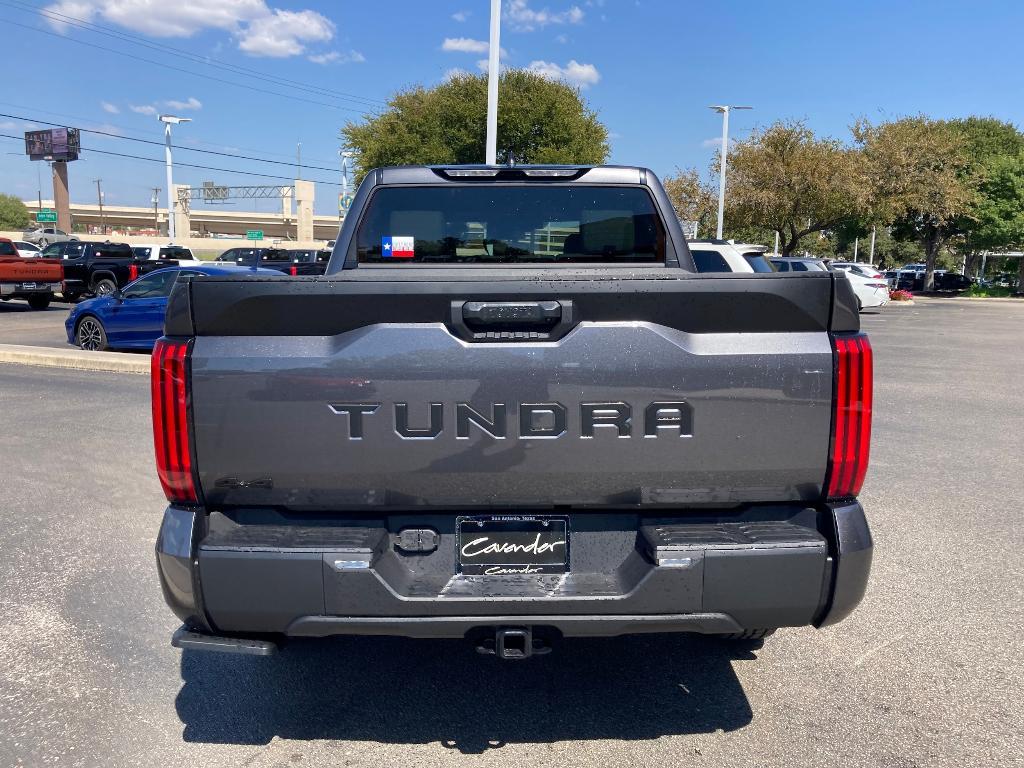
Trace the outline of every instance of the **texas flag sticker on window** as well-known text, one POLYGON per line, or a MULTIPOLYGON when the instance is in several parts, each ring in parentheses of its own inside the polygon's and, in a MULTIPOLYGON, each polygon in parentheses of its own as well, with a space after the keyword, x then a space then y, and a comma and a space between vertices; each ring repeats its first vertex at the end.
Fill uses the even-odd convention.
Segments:
POLYGON ((414 237, 410 236, 388 236, 382 238, 382 256, 385 258, 414 258, 414 237))

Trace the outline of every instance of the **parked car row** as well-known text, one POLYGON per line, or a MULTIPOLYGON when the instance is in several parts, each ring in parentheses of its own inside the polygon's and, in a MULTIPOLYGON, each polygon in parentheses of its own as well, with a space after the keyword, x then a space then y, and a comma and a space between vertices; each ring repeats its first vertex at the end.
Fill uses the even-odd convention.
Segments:
POLYGON ((264 248, 231 248, 217 257, 215 261, 250 267, 256 265, 288 274, 292 276, 312 276, 325 274, 332 250, 264 248))
POLYGON ((805 257, 786 257, 769 254, 764 246, 737 243, 721 240, 692 240, 688 244, 698 272, 707 273, 729 272, 740 273, 767 272, 796 273, 834 271, 843 273, 849 280, 857 297, 859 309, 881 307, 889 302, 889 288, 881 273, 868 265, 851 262, 827 262, 821 259, 805 257))

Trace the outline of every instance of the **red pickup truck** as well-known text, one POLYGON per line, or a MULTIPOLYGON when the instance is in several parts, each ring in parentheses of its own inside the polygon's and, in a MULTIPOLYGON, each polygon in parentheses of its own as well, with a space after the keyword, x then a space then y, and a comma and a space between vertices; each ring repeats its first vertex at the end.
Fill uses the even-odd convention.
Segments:
POLYGON ((6 238, 0 238, 0 300, 7 301, 13 298, 26 299, 31 308, 37 310, 45 309, 50 303, 54 294, 62 290, 63 268, 59 260, 46 258, 24 258, 20 256, 12 241, 6 238))

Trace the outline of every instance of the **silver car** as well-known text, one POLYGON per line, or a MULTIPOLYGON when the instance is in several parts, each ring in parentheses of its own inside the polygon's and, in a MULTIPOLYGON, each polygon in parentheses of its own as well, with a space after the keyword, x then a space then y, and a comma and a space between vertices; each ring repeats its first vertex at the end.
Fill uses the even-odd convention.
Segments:
POLYGON ((41 227, 23 231, 23 239, 28 242, 33 243, 43 248, 50 244, 68 241, 78 241, 77 237, 69 234, 55 227, 41 227))

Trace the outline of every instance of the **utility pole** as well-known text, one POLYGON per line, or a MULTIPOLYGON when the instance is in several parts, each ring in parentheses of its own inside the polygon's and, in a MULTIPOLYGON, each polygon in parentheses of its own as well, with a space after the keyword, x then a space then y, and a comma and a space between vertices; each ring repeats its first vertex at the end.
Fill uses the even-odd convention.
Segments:
POLYGON ((302 178, 301 146, 302 146, 301 142, 297 142, 297 180, 301 180, 302 178))
MULTIPOLYGON (((165 152, 167 195, 168 225, 169 240, 173 243, 176 235, 175 228, 175 208, 173 199, 173 187, 171 126, 191 121, 191 118, 184 118, 171 115, 159 115, 158 119, 165 125, 165 152)), ((185 233, 186 238, 190 233, 185 233)))
POLYGON ((708 108, 723 114, 723 126, 720 159, 720 176, 717 230, 716 236, 719 240, 723 238, 724 222, 724 213, 726 178, 728 142, 728 132, 729 114, 731 110, 748 110, 753 108, 748 106, 713 105, 708 108))
POLYGON ((103 195, 101 187, 102 179, 93 179, 94 183, 96 184, 97 192, 97 197, 101 227, 101 234, 107 234, 103 206, 103 195))
POLYGON ((853 262, 855 263, 857 262, 859 247, 859 237, 855 237, 855 240, 853 256, 853 262))
POLYGON ((875 238, 876 240, 876 227, 873 227, 872 231, 870 247, 869 256, 869 265, 873 266, 874 264, 875 238))
POLYGON ((500 27, 501 4, 500 0, 491 0, 489 50, 488 89, 488 105, 486 129, 486 153, 485 164, 490 165, 496 165, 498 90, 499 81, 500 27))
POLYGON ((153 205, 154 215, 154 228, 159 236, 159 226, 158 207, 160 188, 156 187, 153 190, 153 195, 151 201, 153 205))

